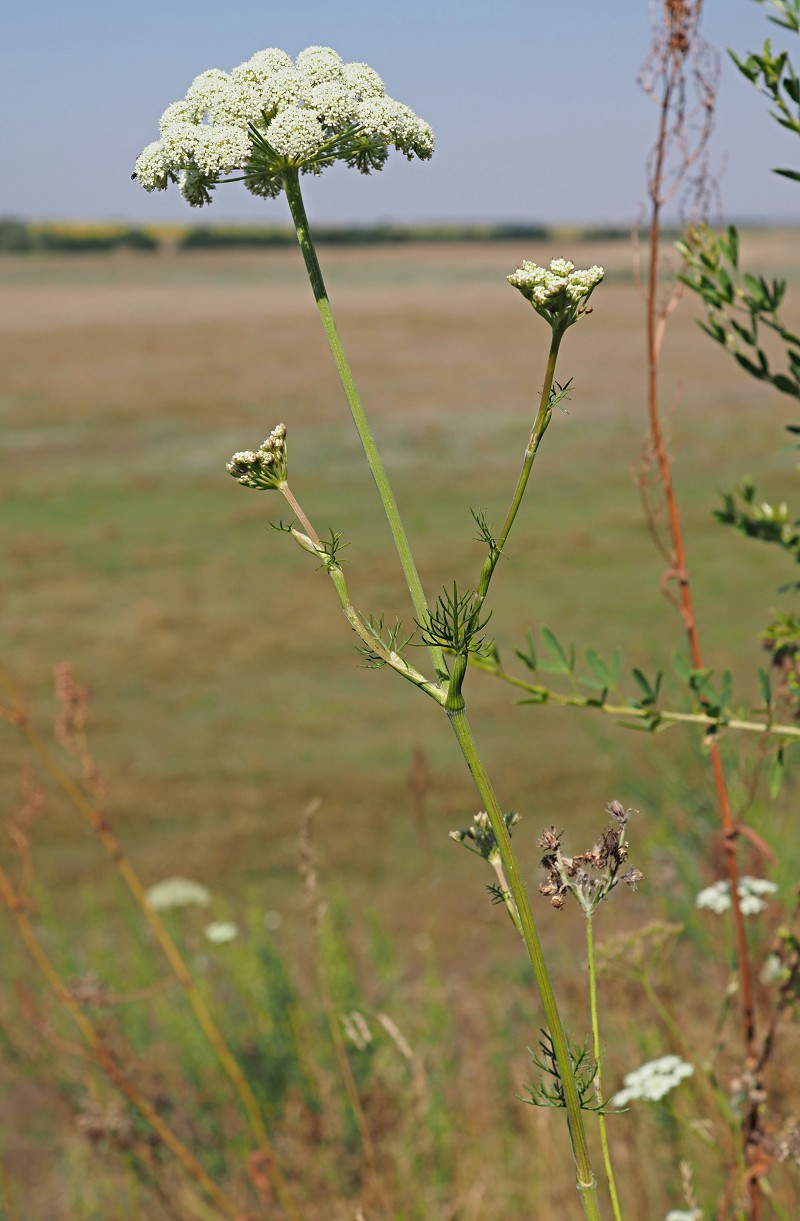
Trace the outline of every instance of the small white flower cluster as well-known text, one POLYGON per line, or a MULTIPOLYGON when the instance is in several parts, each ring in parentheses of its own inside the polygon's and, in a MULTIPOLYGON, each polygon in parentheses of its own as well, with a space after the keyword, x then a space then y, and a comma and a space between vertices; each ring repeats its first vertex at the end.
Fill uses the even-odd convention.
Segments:
POLYGON ((689 1210, 671 1210, 666 1216, 664 1221, 703 1221, 704 1214, 698 1209, 691 1209, 689 1210))
POLYGON ((381 78, 365 63, 344 63, 332 48, 312 46, 300 53, 294 63, 286 53, 273 47, 259 52, 228 73, 213 68, 196 76, 183 99, 168 106, 160 121, 160 139, 147 145, 136 161, 134 176, 147 191, 165 189, 170 181, 177 181, 190 205, 210 203, 210 192, 222 175, 241 170, 248 189, 255 194, 277 197, 283 186, 282 173, 289 169, 315 173, 339 159, 365 173, 381 168, 391 146, 409 157, 430 158, 434 148, 433 130, 409 108, 387 96, 381 78))
POLYGON ((509 283, 518 289, 530 301, 537 313, 552 323, 560 320, 564 326, 572 324, 584 311, 589 297, 604 276, 604 269, 595 265, 585 270, 577 270, 571 261, 563 259, 553 259, 548 269, 525 259, 517 271, 507 277, 509 283))
POLYGON ((680 1082, 694 1073, 694 1067, 675 1055, 668 1055, 647 1063, 625 1076, 623 1089, 616 1093, 609 1101, 609 1105, 615 1107, 624 1107, 634 1100, 658 1101, 677 1086, 680 1082))
POLYGON ((239 934, 239 928, 235 923, 226 921, 215 921, 206 926, 204 933, 205 938, 213 944, 224 944, 235 940, 239 934))
POLYGON ((188 906, 208 906, 211 902, 211 892, 200 883, 178 876, 173 876, 153 885, 146 892, 147 901, 152 908, 159 911, 188 906))
MULTIPOLYGON (((741 911, 743 915, 757 915, 766 909, 768 899, 777 892, 777 885, 767 879, 745 876, 739 879, 738 890, 741 911)), ((716 914, 723 914, 731 910, 730 882, 724 879, 703 890, 696 897, 697 908, 710 910, 716 914)))
POLYGON ((262 490, 279 488, 286 481, 287 467, 286 428, 285 424, 279 424, 264 441, 258 451, 238 451, 227 464, 227 471, 243 485, 262 490))

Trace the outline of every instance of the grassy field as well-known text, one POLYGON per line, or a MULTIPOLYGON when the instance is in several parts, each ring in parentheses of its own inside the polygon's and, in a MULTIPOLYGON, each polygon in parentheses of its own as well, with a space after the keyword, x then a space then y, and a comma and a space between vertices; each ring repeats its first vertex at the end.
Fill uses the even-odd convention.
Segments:
MULTIPOLYGON (((539 1020, 526 1012, 518 946, 481 887, 489 880, 446 832, 468 824, 477 801, 439 710, 390 674, 363 668, 324 574, 288 538, 269 529, 282 508, 235 485, 224 469, 231 452, 255 446, 282 419, 288 426, 291 486, 320 532, 342 531, 350 592, 361 610, 412 615, 368 472, 329 358, 298 252, 5 257, 0 265, 3 657, 45 731, 53 716, 52 667, 68 658, 91 693, 90 737, 108 789, 108 813, 147 885, 173 873, 204 881, 234 918, 254 903, 278 915, 284 953, 303 959, 302 886, 296 874, 297 832, 301 810, 317 797, 317 848, 328 893, 344 896, 351 920, 372 913, 396 944, 401 976, 410 987, 433 955, 443 988, 463 999, 462 1044, 471 1028, 483 1033, 495 1007, 498 972, 516 978, 522 1058, 539 1020), (409 779, 413 751, 422 747, 431 775, 423 827, 415 819, 409 779), (489 990, 493 1003, 481 1015, 478 997, 489 990)), ((545 625, 603 653, 620 643, 626 663, 651 671, 682 644, 678 620, 658 590, 663 566, 644 527, 634 476, 644 428, 644 333, 629 244, 576 242, 566 250, 511 245, 333 249, 322 253, 334 308, 431 597, 453 580, 474 584, 482 558, 469 508, 485 509, 495 524, 506 511, 546 357, 547 331, 503 278, 524 259, 563 256, 608 268, 607 281, 595 292, 593 316, 568 334, 559 379, 575 378, 567 411, 554 420, 539 457, 529 497, 491 594, 496 642, 510 668, 527 631, 545 625)), ((691 857, 692 825, 711 807, 710 783, 691 735, 629 734, 602 718, 552 708, 514 708, 512 690, 476 673, 467 681, 473 723, 497 790, 525 818, 517 835, 532 876, 543 826, 566 826, 575 840, 594 835, 613 796, 642 811, 636 855, 650 882, 636 898, 636 918, 669 910, 674 890, 708 878, 712 862, 691 857), (685 875, 675 873, 686 834, 685 875)), ((757 703, 758 636, 771 606, 789 607, 774 591, 788 576, 782 559, 715 526, 710 512, 747 471, 773 499, 791 498, 795 462, 784 448, 792 404, 742 375, 696 326, 695 301, 686 301, 671 322, 664 353, 663 401, 672 413, 676 477, 706 650, 711 664, 732 666, 744 707, 757 703)), ((53 922, 81 926, 89 902, 96 917, 83 928, 83 944, 106 954, 102 915, 116 901, 117 884, 91 836, 56 795, 34 833, 37 886, 48 894, 53 922)), ((798 235, 775 232, 745 234, 741 262, 794 283, 794 322, 800 321, 798 235)), ((15 802, 22 748, 10 725, 1 736, 3 801, 15 802)), ((511 1104, 521 1080, 505 1065, 509 1130, 543 1139, 539 1114, 520 1118, 511 1104)), ((548 944, 573 948, 581 932, 565 919, 545 919, 548 944)), ((491 1218, 504 1214, 467 1203, 449 1216, 491 1218)), ((16 1174, 30 1149, 17 1135, 12 1166, 16 1174)), ((629 910, 609 916, 609 930, 632 918, 629 910)))

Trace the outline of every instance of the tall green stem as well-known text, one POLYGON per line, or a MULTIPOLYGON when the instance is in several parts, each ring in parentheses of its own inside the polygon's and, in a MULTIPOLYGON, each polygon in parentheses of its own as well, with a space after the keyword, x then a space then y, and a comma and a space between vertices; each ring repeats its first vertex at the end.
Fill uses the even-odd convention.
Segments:
MULTIPOLYGON (((424 624, 428 618, 428 605, 388 478, 373 438, 347 358, 338 333, 310 230, 300 188, 298 172, 286 170, 284 174, 284 184, 288 202, 321 320, 349 407, 386 514, 407 583, 418 622, 424 624)), ((442 649, 431 643, 428 648, 439 681, 448 681, 448 672, 442 649)))
POLYGON ((494 571, 509 535, 524 495, 540 442, 550 422, 552 411, 550 400, 559 348, 563 332, 553 328, 547 365, 538 410, 526 449, 522 467, 513 498, 502 529, 483 566, 477 592, 477 601, 479 605, 484 601, 494 571))
MULTIPOLYGON (((598 1103, 603 1101, 603 1093, 601 1059, 601 1050, 597 1001, 596 967, 593 940, 593 912, 586 912, 586 932, 593 1048, 593 1052, 596 1068, 595 1084, 598 1103)), ((615 1221, 622 1221, 622 1217, 609 1149, 605 1114, 601 1109, 598 1116, 603 1159, 615 1221)))
MULTIPOLYGON (((553 1045, 562 1086, 583 1211, 587 1221, 600 1221, 596 1182, 591 1166, 577 1087, 569 1049, 527 895, 503 815, 478 751, 465 715, 460 689, 467 666, 467 657, 455 657, 453 679, 449 674, 442 649, 431 641, 427 646, 440 682, 449 684, 445 709, 490 820, 513 901, 519 916, 519 927, 529 955, 553 1045)), ((371 471, 380 494, 419 623, 429 622, 428 606, 389 481, 378 452, 335 323, 305 211, 297 171, 284 172, 284 185, 296 232, 328 343, 371 471)), ((538 446, 553 413, 550 400, 558 349, 563 331, 554 330, 539 407, 526 450, 520 477, 502 530, 485 563, 477 593, 477 603, 485 598, 491 578, 516 516, 524 494, 538 446)), ((339 593, 347 614, 351 604, 344 588, 339 593)))
POLYGON ((448 711, 449 720, 489 817, 513 900, 519 914, 521 931, 531 963, 553 1045, 563 1090, 569 1131, 577 1173, 577 1184, 587 1221, 600 1221, 595 1177, 591 1167, 577 1086, 568 1045, 527 893, 500 806, 480 756, 464 710, 448 711))

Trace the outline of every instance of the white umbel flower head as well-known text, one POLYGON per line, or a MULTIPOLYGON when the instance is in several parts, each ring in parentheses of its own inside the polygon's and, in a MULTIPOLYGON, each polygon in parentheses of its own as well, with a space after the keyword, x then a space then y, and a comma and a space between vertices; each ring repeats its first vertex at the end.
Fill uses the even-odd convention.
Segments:
POLYGON ((525 259, 517 271, 507 277, 509 283, 520 291, 531 303, 535 311, 549 323, 553 329, 561 332, 587 313, 587 301, 595 287, 603 280, 604 269, 595 265, 585 270, 577 270, 571 261, 559 258, 551 261, 549 269, 525 259))
POLYGON ((219 69, 210 69, 198 75, 193 81, 186 95, 186 103, 196 114, 200 120, 207 112, 212 120, 216 115, 220 106, 225 104, 226 97, 231 87, 231 80, 230 75, 219 69))
POLYGON ((148 144, 136 160, 134 174, 139 183, 148 191, 166 189, 168 178, 169 166, 161 141, 155 141, 148 144))
POLYGON ((218 124, 208 128, 203 141, 197 146, 194 159, 201 172, 208 175, 215 175, 230 172, 249 155, 250 143, 245 131, 233 124, 218 124))
POLYGON ((147 900, 150 906, 156 910, 164 910, 194 905, 206 907, 211 903, 211 892, 202 884, 179 876, 175 876, 163 880, 150 887, 146 893, 147 900))
MULTIPOLYGON (((738 889, 740 909, 743 915, 757 915, 766 909, 768 899, 777 892, 777 885, 767 879, 747 876, 739 878, 738 889)), ((731 894, 729 881, 725 880, 716 883, 698 893, 695 903, 697 908, 711 911, 717 914, 723 914, 731 910, 731 894)))
POLYGON ((171 127, 177 123, 198 123, 200 116, 196 108, 185 99, 170 104, 163 113, 159 125, 162 136, 171 127))
POLYGON ((266 138, 276 153, 292 165, 307 161, 320 151, 325 139, 325 131, 319 118, 314 111, 306 109, 290 108, 279 112, 267 128, 266 138))
POLYGON ((317 173, 340 160, 366 174, 382 167, 392 146, 409 158, 429 159, 434 149, 433 131, 410 108, 387 97, 381 78, 364 62, 345 63, 330 47, 310 46, 293 61, 285 52, 273 47, 260 51, 228 73, 214 67, 194 78, 184 98, 170 104, 161 116, 161 139, 147 146, 136 162, 134 176, 147 191, 165 189, 169 182, 177 182, 189 203, 196 206, 210 202, 215 185, 229 172, 244 176, 246 188, 256 195, 275 198, 283 189, 286 174, 317 173))
POLYGON ((383 82, 370 66, 365 63, 354 62, 343 65, 342 74, 345 85, 363 99, 371 97, 382 97, 385 93, 385 88, 383 82))
POLYGON ((658 1101, 675 1088, 683 1080, 694 1074, 694 1066, 674 1055, 668 1055, 647 1063, 625 1076, 623 1088, 610 1099, 608 1105, 614 1107, 625 1107, 633 1100, 658 1101))
POLYGON ((213 944, 223 944, 228 943, 236 939, 239 934, 239 928, 235 923, 227 921, 215 921, 206 926, 204 933, 205 938, 213 944))
POLYGON ((332 48, 319 46, 312 46, 307 48, 298 55, 296 62, 296 68, 303 78, 307 88, 323 82, 341 80, 343 72, 343 64, 341 58, 332 48))

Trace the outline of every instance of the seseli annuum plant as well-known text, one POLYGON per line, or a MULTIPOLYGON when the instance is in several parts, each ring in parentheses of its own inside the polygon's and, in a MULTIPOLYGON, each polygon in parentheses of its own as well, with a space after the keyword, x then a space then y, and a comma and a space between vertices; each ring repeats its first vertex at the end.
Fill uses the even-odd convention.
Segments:
POLYGON ((604 274, 599 266, 579 271, 567 259, 554 259, 547 269, 526 261, 509 279, 549 326, 551 338, 542 385, 518 477, 504 522, 494 531, 483 514, 473 513, 487 554, 473 589, 449 585, 432 607, 426 597, 389 482, 340 341, 304 207, 299 179, 341 161, 365 174, 382 169, 392 147, 409 158, 429 159, 435 147, 431 128, 410 109, 388 97, 379 76, 364 63, 345 64, 331 48, 311 46, 293 61, 282 51, 268 48, 227 73, 214 69, 195 77, 184 99, 169 106, 162 117, 160 139, 147 146, 136 162, 135 177, 149 191, 177 183, 191 206, 207 205, 219 184, 241 180, 252 193, 272 199, 285 191, 315 298, 346 397, 383 505, 413 603, 414 623, 406 630, 400 621, 387 631, 385 616, 361 612, 351 601, 340 557, 341 536, 333 531, 323 540, 288 485, 286 429, 279 424, 259 449, 236 452, 227 467, 245 487, 279 491, 291 509, 293 522, 281 526, 330 576, 347 620, 360 639, 359 647, 372 665, 389 667, 438 703, 446 715, 477 788, 502 868, 502 897, 524 942, 532 965, 547 1025, 547 1038, 567 1120, 582 1207, 587 1218, 600 1217, 596 1179, 590 1160, 575 1060, 567 1039, 539 938, 521 868, 511 842, 510 827, 480 755, 467 717, 464 685, 470 658, 490 656, 492 644, 483 633, 492 612, 485 607, 496 568, 507 546, 541 441, 566 390, 554 380, 559 350, 566 331, 589 312, 588 301, 604 274), (426 676, 403 655, 414 633, 426 647, 433 672, 426 676))

